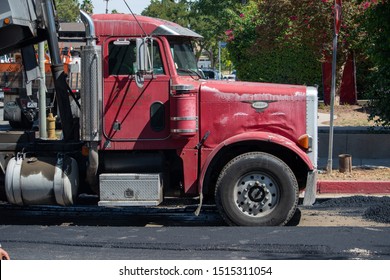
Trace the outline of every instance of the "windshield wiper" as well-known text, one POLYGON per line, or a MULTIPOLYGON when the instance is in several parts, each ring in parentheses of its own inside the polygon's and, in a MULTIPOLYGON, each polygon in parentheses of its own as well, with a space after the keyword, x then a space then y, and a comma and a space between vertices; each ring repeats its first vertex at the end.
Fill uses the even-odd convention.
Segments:
POLYGON ((190 69, 178 68, 177 71, 178 71, 190 74, 190 76, 194 79, 196 79, 192 76, 195 74, 198 78, 198 80, 202 78, 200 74, 196 71, 190 69))

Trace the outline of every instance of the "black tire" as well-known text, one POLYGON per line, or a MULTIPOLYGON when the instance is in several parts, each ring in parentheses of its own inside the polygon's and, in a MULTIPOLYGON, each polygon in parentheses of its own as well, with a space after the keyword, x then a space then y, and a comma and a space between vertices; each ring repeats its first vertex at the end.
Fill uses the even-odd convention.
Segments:
POLYGON ((291 219, 295 212, 297 207, 299 196, 298 183, 291 169, 280 159, 272 155, 261 152, 250 152, 236 157, 227 164, 221 172, 216 184, 215 197, 217 207, 221 215, 228 224, 240 226, 275 226, 284 225, 291 219))
POLYGON ((9 125, 14 129, 20 129, 21 127, 21 126, 20 122, 16 121, 9 121, 9 125))
POLYGON ((34 122, 27 119, 27 117, 22 114, 21 121, 9 121, 10 126, 14 129, 25 129, 29 130, 32 129, 34 122))

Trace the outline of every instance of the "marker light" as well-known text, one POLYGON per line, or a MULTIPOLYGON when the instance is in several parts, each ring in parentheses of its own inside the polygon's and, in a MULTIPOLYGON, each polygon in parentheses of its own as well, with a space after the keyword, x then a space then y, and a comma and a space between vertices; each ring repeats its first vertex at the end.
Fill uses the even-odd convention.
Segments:
POLYGON ((311 145, 310 140, 311 140, 309 135, 307 134, 303 134, 305 135, 301 135, 298 139, 298 143, 301 147, 305 149, 309 149, 311 145))

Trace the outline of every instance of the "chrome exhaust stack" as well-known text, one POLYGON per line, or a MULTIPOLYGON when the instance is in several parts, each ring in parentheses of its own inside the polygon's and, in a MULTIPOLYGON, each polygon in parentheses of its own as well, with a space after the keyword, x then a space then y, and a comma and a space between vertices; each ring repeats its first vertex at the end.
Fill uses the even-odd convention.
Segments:
POLYGON ((102 79, 102 55, 101 46, 96 46, 96 38, 94 24, 92 19, 88 14, 80 10, 81 18, 85 26, 87 43, 81 50, 82 75, 81 94, 81 140, 87 142, 89 149, 89 161, 86 180, 90 185, 93 190, 97 190, 98 149, 98 145, 101 140, 102 132, 102 125, 101 121, 102 111, 102 90, 103 86, 102 79))

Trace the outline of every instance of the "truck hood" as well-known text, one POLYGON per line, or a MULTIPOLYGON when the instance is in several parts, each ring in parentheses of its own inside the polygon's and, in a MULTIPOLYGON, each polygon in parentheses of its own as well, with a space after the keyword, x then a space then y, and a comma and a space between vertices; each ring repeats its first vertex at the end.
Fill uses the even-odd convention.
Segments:
POLYGON ((306 86, 281 84, 263 83, 228 81, 220 81, 216 80, 214 81, 206 81, 201 83, 201 90, 202 94, 211 95, 219 99, 221 94, 224 100, 227 98, 235 101, 244 101, 249 99, 256 100, 277 100, 286 99, 293 100, 305 98, 306 94, 306 86))
POLYGON ((283 136, 296 143, 298 138, 302 135, 306 133, 306 93, 307 89, 305 86, 287 85, 264 83, 216 81, 206 81, 201 83, 200 88, 200 109, 201 113, 200 128, 201 135, 205 135, 206 131, 211 131, 210 136, 207 142, 210 147, 240 133, 251 132, 265 132, 283 136))

